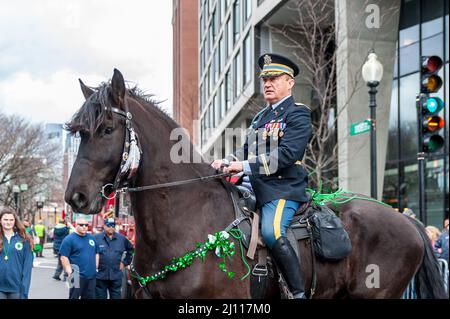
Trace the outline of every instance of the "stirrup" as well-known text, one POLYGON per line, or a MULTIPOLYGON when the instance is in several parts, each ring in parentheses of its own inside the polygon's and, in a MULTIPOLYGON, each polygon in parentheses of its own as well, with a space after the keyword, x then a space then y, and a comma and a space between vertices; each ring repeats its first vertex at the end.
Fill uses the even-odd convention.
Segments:
POLYGON ((267 276, 268 274, 268 269, 266 265, 260 265, 258 262, 254 267, 252 271, 252 274, 255 276, 260 276, 258 277, 267 276))

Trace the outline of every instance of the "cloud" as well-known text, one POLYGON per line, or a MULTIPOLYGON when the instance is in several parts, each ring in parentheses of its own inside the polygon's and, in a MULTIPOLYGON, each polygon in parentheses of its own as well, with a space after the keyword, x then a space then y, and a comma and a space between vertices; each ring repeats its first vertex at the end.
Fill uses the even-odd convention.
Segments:
POLYGON ((143 0, 120 1, 116 0, 67 0, 63 1, 43 0, 17 0, 0 4, 0 94, 0 109, 9 113, 15 113, 40 122, 64 122, 81 106, 82 100, 77 79, 82 78, 87 85, 95 86, 111 78, 114 67, 120 69, 126 80, 130 80, 147 92, 155 94, 158 100, 168 100, 161 105, 171 113, 172 95, 172 50, 171 1, 143 0))

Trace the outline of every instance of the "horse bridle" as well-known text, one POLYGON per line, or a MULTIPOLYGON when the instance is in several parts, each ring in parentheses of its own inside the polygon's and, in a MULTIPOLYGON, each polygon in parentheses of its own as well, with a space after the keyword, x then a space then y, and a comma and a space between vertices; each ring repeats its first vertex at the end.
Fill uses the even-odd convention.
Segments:
MULTIPOLYGON (((113 183, 108 183, 103 186, 102 187, 100 192, 102 197, 109 200, 115 198, 118 193, 135 192, 162 188, 188 184, 211 179, 215 179, 225 177, 229 177, 231 173, 222 173, 185 180, 138 187, 131 188, 126 186, 120 188, 123 177, 128 173, 127 181, 129 180, 136 174, 140 161, 140 155, 142 153, 137 134, 134 130, 132 124, 132 115, 129 111, 127 106, 125 105, 126 112, 114 107, 110 108, 112 112, 125 117, 126 121, 125 126, 126 126, 124 143, 120 168, 117 173, 113 183), (112 192, 107 194, 105 193, 108 187, 112 186, 112 192), (109 198, 108 194, 114 194, 109 198)), ((228 166, 230 164, 225 162, 224 166, 228 166)))
POLYGON ((123 178, 128 173, 126 180, 130 180, 137 172, 140 162, 140 156, 142 153, 139 143, 138 137, 132 125, 132 115, 125 104, 126 112, 114 107, 109 108, 112 112, 124 117, 125 117, 125 136, 120 166, 113 183, 108 183, 101 187, 101 195, 106 199, 112 199, 116 197, 123 178), (115 194, 110 198, 105 192, 109 186, 112 186, 112 192, 108 194, 115 194))

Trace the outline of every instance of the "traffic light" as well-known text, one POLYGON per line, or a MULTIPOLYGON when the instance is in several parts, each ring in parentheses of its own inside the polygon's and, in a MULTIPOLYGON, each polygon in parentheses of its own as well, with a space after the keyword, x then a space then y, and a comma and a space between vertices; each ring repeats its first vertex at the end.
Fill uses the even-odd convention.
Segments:
POLYGON ((422 57, 423 62, 421 70, 421 93, 418 98, 419 143, 419 152, 428 153, 434 153, 441 149, 444 145, 444 138, 438 133, 445 126, 445 121, 443 117, 438 114, 444 109, 444 102, 438 97, 431 97, 430 94, 438 92, 442 85, 442 79, 437 74, 443 65, 442 59, 438 56, 422 57))

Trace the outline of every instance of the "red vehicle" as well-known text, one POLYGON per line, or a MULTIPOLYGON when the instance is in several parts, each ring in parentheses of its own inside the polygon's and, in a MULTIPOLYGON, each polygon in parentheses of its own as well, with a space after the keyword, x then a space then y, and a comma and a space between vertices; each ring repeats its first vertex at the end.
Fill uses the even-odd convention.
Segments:
POLYGON ((116 230, 121 234, 127 237, 134 246, 135 244, 135 226, 134 217, 127 214, 120 213, 118 217, 116 215, 114 211, 115 207, 115 198, 108 200, 103 209, 99 214, 94 215, 92 221, 90 229, 94 234, 103 231, 104 220, 108 218, 114 218, 116 221, 116 230))

